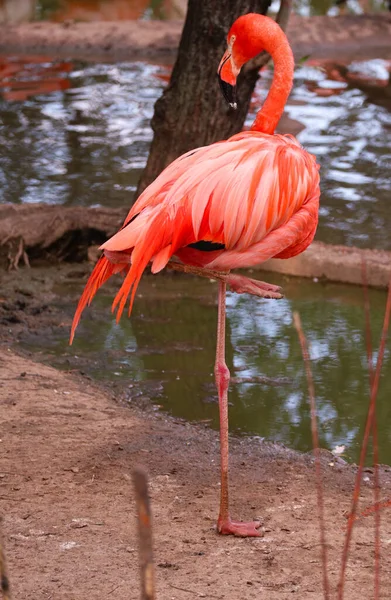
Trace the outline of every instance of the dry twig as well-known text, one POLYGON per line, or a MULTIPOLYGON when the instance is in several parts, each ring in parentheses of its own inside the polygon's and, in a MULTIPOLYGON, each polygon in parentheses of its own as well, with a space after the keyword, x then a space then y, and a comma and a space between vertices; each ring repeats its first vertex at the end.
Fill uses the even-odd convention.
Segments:
POLYGON ((303 331, 300 317, 298 312, 294 312, 293 315, 294 324, 298 334, 305 366, 307 379, 310 405, 312 438, 315 457, 315 463, 317 486, 317 491, 318 507, 320 530, 320 539, 322 556, 323 576, 323 587, 325 600, 329 600, 329 586, 328 575, 326 535, 325 530, 324 503, 319 444, 317 424, 317 420, 315 394, 313 379, 311 370, 310 361, 306 338, 303 331))
POLYGON ((358 469, 355 484, 352 503, 352 508, 349 516, 342 556, 340 576, 338 584, 338 600, 343 600, 344 583, 349 550, 353 528, 356 517, 358 503, 364 463, 367 452, 369 437, 371 430, 373 430, 373 425, 375 414, 377 396, 387 336, 389 325, 391 309, 391 277, 390 279, 385 312, 376 368, 370 393, 370 402, 366 422, 358 469))
MULTIPOLYGON (((365 260, 362 258, 362 272, 365 316, 365 332, 368 367, 370 386, 371 391, 374 383, 373 355, 372 344, 372 337, 370 317, 370 303, 368 290, 367 273, 365 260)), ((380 483, 377 430, 376 407, 375 407, 372 432, 373 448, 374 484, 374 495, 375 507, 379 507, 380 503, 380 483)), ((374 600, 378 600, 380 596, 380 509, 374 511, 375 529, 375 561, 374 584, 374 600)))
POLYGON ((151 526, 151 512, 148 491, 147 477, 145 473, 142 469, 135 469, 133 473, 133 479, 135 490, 138 519, 139 541, 140 570, 141 572, 141 600, 155 600, 154 568, 153 559, 152 529, 151 526))

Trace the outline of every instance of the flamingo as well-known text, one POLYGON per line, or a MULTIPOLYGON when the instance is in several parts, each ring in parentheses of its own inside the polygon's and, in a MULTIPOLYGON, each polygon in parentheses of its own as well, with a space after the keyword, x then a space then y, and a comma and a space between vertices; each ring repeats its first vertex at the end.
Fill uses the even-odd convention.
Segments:
POLYGON ((218 74, 224 96, 231 106, 235 108, 236 80, 242 65, 265 49, 274 61, 274 76, 268 95, 251 128, 225 140, 190 151, 173 161, 140 196, 129 212, 121 229, 101 246, 103 254, 92 271, 76 310, 71 331, 71 344, 82 312, 89 305, 98 289, 115 273, 122 272, 124 279, 112 305, 118 323, 129 297, 129 316, 141 276, 150 261, 152 273, 157 273, 165 267, 219 280, 217 343, 214 374, 219 397, 221 478, 220 507, 217 525, 217 532, 244 537, 260 535, 259 521, 241 522, 232 520, 229 513, 228 480, 228 391, 230 375, 225 359, 225 313, 227 285, 235 292, 276 299, 282 298, 280 287, 229 272, 234 268, 257 265, 273 257, 288 258, 303 252, 311 242, 317 226, 319 198, 319 175, 315 157, 304 150, 293 136, 274 133, 292 87, 294 68, 294 59, 288 40, 276 22, 265 16, 251 13, 237 18, 227 35, 228 47, 218 67, 218 74))

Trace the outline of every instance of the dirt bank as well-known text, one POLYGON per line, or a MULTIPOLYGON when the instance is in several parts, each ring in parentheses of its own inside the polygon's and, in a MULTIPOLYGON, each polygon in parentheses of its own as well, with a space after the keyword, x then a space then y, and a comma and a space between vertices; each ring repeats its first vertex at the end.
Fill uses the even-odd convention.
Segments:
MULTIPOLYGON (((17 355, 3 346, 0 350, 0 375, 2 415, 2 438, 1 491, 6 549, 14 597, 22 600, 37 597, 44 599, 71 600, 112 596, 119 600, 138 599, 137 547, 131 474, 134 466, 143 464, 149 472, 154 516, 155 554, 159 597, 182 600, 192 597, 238 600, 263 597, 277 600, 295 593, 304 599, 322 599, 318 525, 312 463, 310 457, 298 455, 279 447, 248 439, 234 440, 232 444, 232 512, 241 519, 260 515, 264 525, 264 537, 256 540, 217 537, 214 527, 218 497, 218 434, 205 428, 173 421, 160 414, 126 408, 82 378, 65 374, 17 355)), ((335 462, 326 452, 323 459, 326 490, 327 524, 330 563, 328 570, 334 586, 339 569, 341 546, 355 468, 335 462)), ((350 599, 372 594, 373 549, 373 521, 368 516, 358 522, 353 544, 345 598, 350 599)), ((391 583, 386 575, 391 567, 390 554, 383 551, 383 597, 391 597, 391 583)), ((382 540, 386 544, 391 540, 391 518, 387 509, 383 511, 382 540)), ((366 473, 367 480, 362 493, 362 507, 372 503, 371 473, 366 473)), ((383 469, 384 497, 391 493, 391 469, 383 469)))
MULTIPOLYGON (((14 26, 0 26, 0 52, 7 53, 51 54, 110 60, 124 59, 129 60, 147 59, 160 60, 165 56, 172 61, 178 46, 183 22, 175 21, 122 21, 124 22, 63 23, 33 23, 14 26)), ((288 34, 297 60, 310 54, 311 58, 350 58, 391 57, 391 16, 387 13, 374 15, 348 15, 336 17, 316 16, 308 18, 292 15, 288 28, 288 34)))
POLYGON ((321 280, 362 285, 362 262, 366 261, 368 285, 372 287, 387 288, 391 277, 391 252, 385 251, 333 245, 317 242, 313 242, 309 248, 299 256, 286 260, 271 259, 260 266, 260 270, 276 272, 289 275, 314 278, 321 280))

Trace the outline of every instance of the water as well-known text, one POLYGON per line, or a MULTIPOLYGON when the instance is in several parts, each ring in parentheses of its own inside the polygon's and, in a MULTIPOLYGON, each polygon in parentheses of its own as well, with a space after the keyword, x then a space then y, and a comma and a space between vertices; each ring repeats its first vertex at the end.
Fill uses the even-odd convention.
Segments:
MULTIPOLYGON (((344 456, 350 460, 358 460, 369 396, 368 372, 364 338, 364 316, 360 289, 350 286, 316 284, 307 280, 284 278, 283 283, 287 298, 276 302, 229 294, 227 302, 227 363, 235 380, 230 389, 230 430, 239 434, 253 434, 283 443, 298 450, 309 451, 312 447, 306 378, 298 338, 292 323, 292 311, 300 312, 309 343, 316 390, 321 446, 332 450, 338 445, 346 446, 344 456)), ((194 277, 145 276, 141 283, 131 319, 124 317, 118 325, 109 311, 115 288, 103 289, 90 308, 84 314, 72 347, 68 346, 69 328, 59 329, 43 339, 32 332, 23 345, 61 368, 81 369, 96 379, 114 384, 126 393, 130 403, 142 400, 151 402, 177 417, 205 422, 218 429, 218 407, 213 375, 217 310, 217 285, 194 277)), ((379 442, 381 462, 391 464, 390 396, 391 392, 391 345, 388 341, 379 395, 379 442)), ((377 351, 385 302, 385 292, 371 291, 373 342, 377 351)), ((69 281, 57 290, 64 303, 62 310, 71 318, 81 288, 80 281, 69 281)))
POLYGON ((141 171, 145 164, 151 139, 150 120, 153 114, 153 105, 161 90, 162 84, 157 75, 164 70, 156 66, 140 63, 108 65, 90 65, 74 63, 72 71, 69 75, 70 89, 46 95, 37 95, 27 98, 23 103, 0 101, 0 143, 7 147, 7 152, 0 155, 1 202, 41 202, 71 205, 100 205, 117 206, 130 204, 141 171))
MULTIPOLYGON (((130 206, 139 176, 145 164, 152 135, 149 123, 153 113, 153 106, 169 76, 169 67, 143 63, 89 64, 77 62, 42 63, 38 61, 27 65, 15 58, 4 61, 7 66, 21 71, 25 89, 3 88, 3 97, 0 101, 0 145, 8 151, 0 153, 0 202, 42 202, 72 205, 87 205, 130 206), (50 94, 40 94, 39 86, 50 85, 60 89, 50 94)), ((356 64, 354 68, 375 70, 382 87, 355 82, 356 86, 331 80, 333 69, 328 72, 307 65, 297 68, 294 90, 286 111, 293 121, 293 131, 297 125, 304 129, 297 135, 300 142, 317 156, 321 166, 322 188, 320 221, 317 239, 326 242, 391 250, 391 225, 389 169, 391 162, 391 97, 386 84, 387 64, 384 60, 356 64), (324 91, 335 94, 328 97, 323 96, 324 91)), ((271 73, 264 75, 258 87, 249 122, 254 118, 254 111, 264 97, 271 78, 271 73)))
MULTIPOLYGON (((389 173, 391 161, 391 88, 370 86, 364 82, 354 81, 361 88, 328 78, 333 74, 333 65, 325 72, 310 66, 304 66, 296 70, 294 90, 288 103, 287 111, 290 117, 302 123, 306 127, 296 136, 308 151, 316 155, 321 168, 321 202, 319 226, 316 239, 330 243, 391 250, 391 219, 388 207, 391 189, 389 173), (319 94, 331 90, 334 95, 325 98, 319 94)), ((375 60, 356 64, 352 67, 364 74, 367 69, 372 77, 378 77, 385 83, 390 76, 385 67, 386 61, 375 60)))
MULTIPOLYGON (((169 74, 168 67, 143 63, 87 64, 76 61, 48 62, 3 57, 1 65, 19 75, 20 87, 3 84, 0 102, 0 148, 0 183, 1 202, 43 202, 73 205, 129 206, 152 138, 149 123, 155 102, 169 74)), ((299 310, 310 341, 319 410, 321 445, 330 449, 345 444, 347 458, 357 460, 369 394, 363 333, 364 321, 359 289, 286 280, 287 300, 274 303, 236 296, 228 297, 228 363, 235 379, 230 392, 231 431, 249 433, 276 440, 303 451, 311 449, 306 383, 299 345, 292 324, 292 310, 299 310)), ((74 346, 69 349, 65 331, 44 339, 31 334, 24 344, 37 353, 43 353, 57 366, 81 368, 96 378, 112 381, 125 390, 132 402, 144 397, 172 414, 218 427, 218 410, 213 379, 216 315, 216 291, 209 282, 172 277, 169 287, 165 279, 148 278, 141 287, 133 318, 116 325, 109 312, 110 296, 102 294, 82 323, 74 346)), ((305 65, 297 69, 295 87, 287 108, 293 129, 305 125, 297 138, 317 156, 322 168, 322 197, 318 239, 334 243, 391 249, 389 198, 390 132, 391 126, 389 86, 337 82, 332 72, 305 65)), ((388 346, 379 400, 379 431, 380 461, 391 464, 391 434, 389 429, 391 380, 390 350, 388 346)), ((375 340, 379 336, 385 293, 371 292, 375 340)), ((354 65, 352 72, 375 69, 377 79, 386 82, 387 62, 354 65)), ((271 75, 261 80, 253 106, 264 96, 271 75)), ((70 316, 76 303, 76 286, 74 282, 66 289, 75 296, 64 308, 70 316)))

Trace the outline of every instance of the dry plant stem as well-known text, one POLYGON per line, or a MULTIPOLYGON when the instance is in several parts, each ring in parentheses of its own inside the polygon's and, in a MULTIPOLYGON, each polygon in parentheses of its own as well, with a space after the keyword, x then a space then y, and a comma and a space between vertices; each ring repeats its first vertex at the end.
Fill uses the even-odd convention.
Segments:
POLYGON ((294 325, 297 331, 301 347, 306 373, 310 404, 311 422, 312 439, 315 456, 315 463, 317 486, 317 495, 320 530, 320 537, 322 557, 323 577, 323 588, 325 600, 329 600, 330 593, 328 577, 327 554, 326 536, 325 531, 324 504, 323 490, 321 468, 319 452, 319 444, 317 424, 317 419, 315 393, 306 338, 302 328, 300 316, 298 312, 293 312, 294 325))
POLYGON ((380 491, 381 487, 379 470, 378 447, 377 423, 375 418, 373 428, 373 452, 374 474, 374 496, 375 504, 377 508, 374 515, 375 535, 375 562, 374 585, 374 600, 379 600, 380 596, 380 579, 381 559, 380 528, 380 511, 379 507, 380 501, 380 491))
POLYGON ((3 600, 11 600, 9 581, 6 564, 4 548, 2 532, 2 519, 0 519, 0 576, 1 588, 2 596, 3 600))
POLYGON ((142 469, 135 469, 133 473, 133 479, 135 491, 138 520, 139 542, 140 565, 141 575, 141 600, 155 600, 154 568, 153 561, 152 529, 151 524, 151 512, 148 491, 147 477, 145 473, 142 469))
MULTIPOLYGON (((380 512, 379 508, 380 496, 380 479, 379 468, 378 445, 377 426, 376 409, 375 407, 373 422, 372 436, 373 444, 374 487, 374 502, 376 507, 374 515, 375 527, 375 561, 374 584, 374 600, 378 600, 380 596, 380 562, 381 558, 380 553, 380 512)), ((366 346, 370 386, 370 390, 372 390, 374 379, 373 361, 372 336, 370 318, 370 302, 369 298, 367 277, 366 264, 364 259, 362 259, 362 272, 365 318, 365 328, 366 346)))
POLYGON ((381 371, 384 355, 386 339, 389 326, 391 307, 391 278, 390 278, 385 312, 376 368, 370 395, 370 401, 366 423, 360 457, 359 465, 356 477, 352 503, 352 507, 348 522, 347 529, 342 556, 340 576, 338 586, 338 600, 343 600, 344 583, 349 549, 352 535, 353 527, 356 516, 364 462, 367 452, 369 437, 373 425, 376 403, 381 371))

